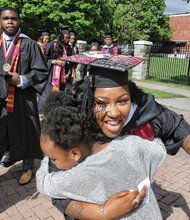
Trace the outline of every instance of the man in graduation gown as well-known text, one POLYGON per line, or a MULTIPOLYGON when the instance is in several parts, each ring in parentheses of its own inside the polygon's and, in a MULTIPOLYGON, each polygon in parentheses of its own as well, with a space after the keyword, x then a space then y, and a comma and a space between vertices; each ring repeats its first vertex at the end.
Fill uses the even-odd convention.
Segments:
POLYGON ((46 64, 43 59, 42 54, 36 42, 20 32, 20 23, 18 11, 12 7, 3 7, 0 12, 0 20, 3 31, 0 40, 0 74, 5 76, 0 78, 7 87, 6 93, 7 99, 6 107, 2 109, 0 120, 0 129, 1 133, 0 138, 0 149, 5 149, 9 146, 11 162, 13 163, 20 160, 23 160, 22 170, 22 174, 19 180, 19 184, 27 184, 32 178, 32 170, 34 163, 34 158, 41 159, 43 155, 40 148, 39 138, 40 132, 40 127, 37 104, 36 93, 42 93, 48 77, 48 70, 46 64))

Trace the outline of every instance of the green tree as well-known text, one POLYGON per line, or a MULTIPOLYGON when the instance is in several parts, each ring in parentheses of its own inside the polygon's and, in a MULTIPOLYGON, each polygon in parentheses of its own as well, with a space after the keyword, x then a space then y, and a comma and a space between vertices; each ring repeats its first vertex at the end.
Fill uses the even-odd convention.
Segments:
POLYGON ((54 36, 58 34, 61 28, 65 27, 76 30, 79 34, 80 38, 86 39, 97 38, 103 35, 103 32, 108 30, 110 25, 107 19, 112 12, 110 9, 109 4, 107 4, 107 0, 69 0, 15 0, 14 2, 11 0, 1 0, 0 7, 7 6, 13 6, 19 9, 21 13, 22 28, 23 32, 27 34, 32 37, 36 37, 38 29, 51 29, 54 36))
POLYGON ((117 35, 117 40, 120 42, 132 42, 135 40, 143 40, 160 41, 168 39, 172 35, 169 26, 169 20, 167 16, 163 14, 165 7, 165 0, 129 0, 131 1, 125 0, 121 1, 117 0, 119 1, 115 1, 116 10, 115 10, 113 23, 114 31, 117 35))

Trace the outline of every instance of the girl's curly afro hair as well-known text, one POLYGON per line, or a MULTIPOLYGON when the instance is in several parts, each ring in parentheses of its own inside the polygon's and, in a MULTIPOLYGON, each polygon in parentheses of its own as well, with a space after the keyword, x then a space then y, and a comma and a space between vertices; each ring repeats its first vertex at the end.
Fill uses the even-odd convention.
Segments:
POLYGON ((44 117, 41 123, 41 133, 46 136, 49 136, 50 139, 58 145, 64 148, 64 149, 68 149, 81 143, 85 143, 88 146, 95 142, 96 134, 94 127, 90 121, 84 123, 81 119, 81 105, 79 101, 74 98, 72 93, 67 91, 67 93, 62 91, 50 93, 45 103, 43 113, 44 117))

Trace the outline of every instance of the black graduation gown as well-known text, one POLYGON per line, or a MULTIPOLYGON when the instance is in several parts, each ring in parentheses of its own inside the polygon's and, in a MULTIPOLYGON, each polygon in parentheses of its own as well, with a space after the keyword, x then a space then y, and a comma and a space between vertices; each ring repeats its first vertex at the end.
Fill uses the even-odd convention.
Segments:
MULTIPOLYGON (((4 75, 3 66, 2 64, 4 63, 4 57, 1 56, 1 53, 0 55, 0 64, 1 62, 0 67, 0 114, 1 116, 1 112, 4 107, 6 98, 7 98, 7 89, 6 82, 3 76, 4 75)), ((0 49, 2 49, 1 47, 0 49)))
POLYGON ((43 106, 47 98, 47 97, 52 90, 52 82, 53 68, 53 64, 51 63, 52 59, 54 45, 54 41, 50 41, 52 42, 49 42, 46 46, 44 50, 44 58, 48 68, 49 74, 48 78, 47 83, 42 94, 40 95, 38 95, 38 109, 40 113, 43 109, 43 106))
POLYGON ((156 102, 153 95, 147 94, 147 99, 146 103, 142 106, 138 106, 138 107, 133 116, 129 122, 124 128, 124 132, 127 132, 134 128, 136 128, 148 122, 151 122, 155 132, 155 137, 157 137, 161 138, 166 147, 167 153, 171 155, 175 155, 178 151, 182 145, 185 139, 190 133, 190 126, 184 119, 182 115, 179 115, 171 110, 163 106, 156 102))
POLYGON ((175 155, 178 151, 182 145, 187 136, 190 135, 190 126, 184 118, 183 115, 180 115, 167 108, 163 106, 162 105, 162 110, 160 114, 151 121, 152 124, 156 133, 156 137, 160 137, 165 145, 168 154, 173 155, 175 155))
POLYGON ((71 55, 74 55, 79 54, 79 51, 77 46, 75 45, 70 45, 71 51, 71 55))
POLYGON ((1 112, 5 105, 6 101, 5 101, 7 96, 7 92, 6 83, 3 76, 3 72, 1 68, 0 71, 0 114, 1 116, 1 112))
POLYGON ((125 131, 128 131, 132 129, 140 126, 148 122, 153 119, 160 114, 161 110, 162 110, 161 105, 158 104, 155 100, 153 95, 149 94, 145 95, 147 96, 146 102, 144 105, 140 106, 138 106, 133 116, 126 126, 124 128, 125 131))
MULTIPOLYGON (((20 52, 20 56, 17 69, 17 73, 24 76, 29 80, 30 86, 25 89, 22 89, 15 86, 14 113, 8 113, 4 112, 0 119, 0 126, 4 126, 4 132, 0 135, 1 142, 2 144, 5 139, 10 149, 12 161, 16 161, 27 158, 37 158, 41 159, 43 155, 41 150, 39 141, 40 131, 40 125, 37 104, 36 93, 42 93, 47 81, 48 74, 48 70, 39 47, 36 42, 28 38, 22 38, 22 40, 20 52)), ((4 65, 3 64, 4 57, 2 48, 0 48, 0 58, 1 60, 0 65, 4 65)))

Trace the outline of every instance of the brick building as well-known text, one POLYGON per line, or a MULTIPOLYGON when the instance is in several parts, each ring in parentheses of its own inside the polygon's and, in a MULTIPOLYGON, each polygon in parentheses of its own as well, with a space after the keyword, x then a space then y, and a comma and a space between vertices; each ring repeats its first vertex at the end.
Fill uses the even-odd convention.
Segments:
POLYGON ((170 15, 169 20, 170 27, 174 30, 171 40, 177 44, 184 45, 190 45, 190 13, 186 14, 184 14, 170 15))

